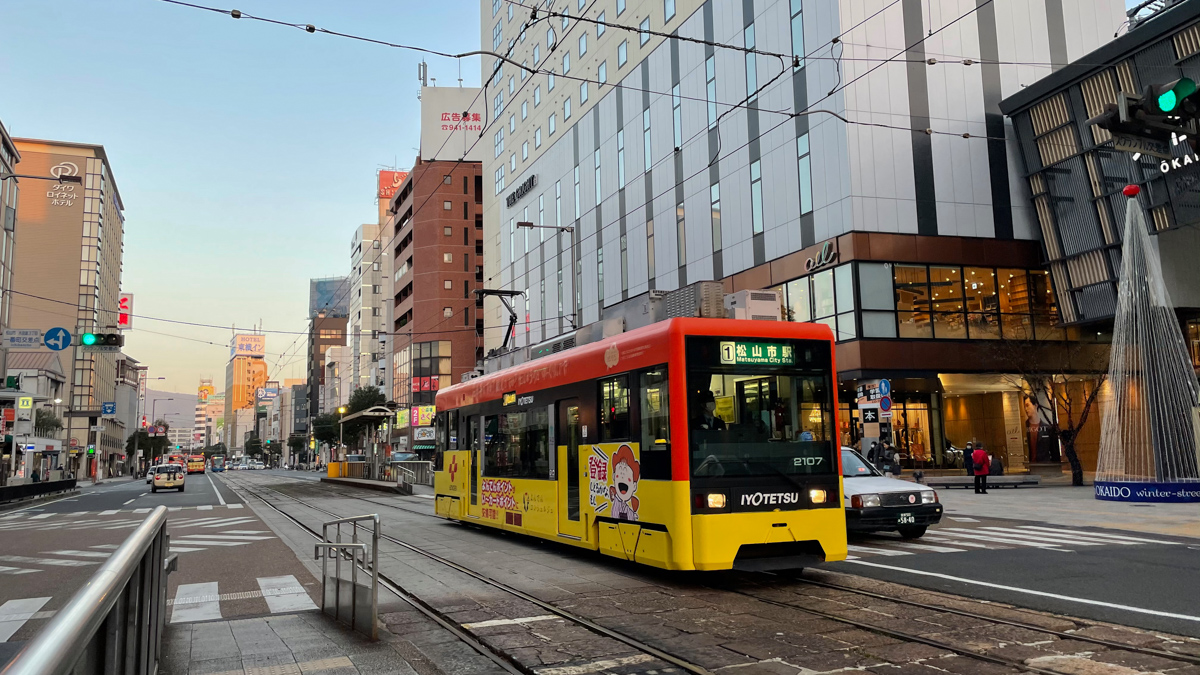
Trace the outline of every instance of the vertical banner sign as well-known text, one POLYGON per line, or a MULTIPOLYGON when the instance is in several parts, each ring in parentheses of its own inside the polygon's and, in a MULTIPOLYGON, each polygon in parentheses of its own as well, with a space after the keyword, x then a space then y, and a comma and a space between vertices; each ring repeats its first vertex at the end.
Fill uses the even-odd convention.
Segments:
POLYGON ((118 329, 123 330, 131 330, 133 318, 133 294, 129 293, 121 293, 119 297, 118 319, 117 324, 118 329))

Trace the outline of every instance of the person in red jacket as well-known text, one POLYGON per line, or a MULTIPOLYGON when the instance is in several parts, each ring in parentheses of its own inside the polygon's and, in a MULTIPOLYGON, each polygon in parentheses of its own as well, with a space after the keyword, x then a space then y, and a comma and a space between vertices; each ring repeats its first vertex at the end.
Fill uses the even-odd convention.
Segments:
POLYGON ((975 480, 975 494, 987 494, 987 477, 990 472, 990 459, 982 444, 978 444, 971 457, 973 465, 975 480))

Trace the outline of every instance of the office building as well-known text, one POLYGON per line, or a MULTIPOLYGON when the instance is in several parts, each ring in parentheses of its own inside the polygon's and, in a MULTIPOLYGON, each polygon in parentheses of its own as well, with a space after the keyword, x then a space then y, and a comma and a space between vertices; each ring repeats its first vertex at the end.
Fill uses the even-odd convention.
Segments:
POLYGON ((308 380, 307 388, 309 412, 309 419, 328 411, 322 404, 324 388, 326 381, 326 353, 331 347, 347 345, 347 337, 346 333, 348 321, 346 316, 329 316, 323 310, 319 310, 315 316, 310 319, 308 342, 309 347, 308 380))
MULTIPOLYGON (((84 332, 116 329, 122 265, 124 220, 122 201, 103 145, 17 138, 13 140, 21 159, 21 173, 36 176, 79 177, 81 182, 60 182, 23 180, 26 188, 17 208, 21 245, 12 259, 12 292, 23 300, 9 306, 8 327, 48 330, 60 326, 77 336, 84 332)), ((76 343, 59 353, 62 371, 70 374, 69 404, 64 422, 68 436, 80 448, 95 447, 96 453, 83 465, 84 452, 76 455, 74 469, 80 477, 95 474, 98 463, 100 478, 115 470, 123 452, 127 431, 119 419, 101 419, 102 402, 115 402, 119 353, 86 351, 76 343)))
POLYGON ((356 229, 351 241, 351 272, 349 279, 348 345, 352 352, 350 379, 351 390, 367 387, 380 387, 382 383, 380 356, 380 332, 384 326, 383 308, 384 300, 381 268, 385 264, 379 226, 375 224, 363 224, 356 229))
MULTIPOLYGON (((1019 162, 998 102, 1057 67, 1106 43, 1125 19, 1121 0, 997 3, 904 0, 868 14, 852 0, 811 1, 651 0, 585 4, 554 2, 551 10, 606 22, 600 25, 557 16, 522 34, 527 11, 498 1, 481 3, 483 44, 546 72, 533 75, 485 57, 483 79, 490 80, 483 174, 492 182, 484 192, 484 274, 489 286, 518 292, 515 361, 574 333, 572 328, 631 315, 654 292, 678 291, 701 281, 721 281, 725 293, 768 288, 780 293, 784 318, 827 324, 836 337, 842 407, 839 443, 861 438, 856 389, 888 378, 894 390, 893 437, 910 467, 950 468, 956 461, 945 445, 984 442, 1016 470, 1039 459, 1024 439, 1021 391, 1008 364, 989 345, 1007 340, 1063 341, 1065 337, 1042 258, 1035 215, 1025 199, 1019 162), (521 222, 574 229, 570 234, 518 227, 521 222), (698 43, 660 37, 657 33, 690 37, 698 43)), ((487 325, 504 324, 508 315, 489 297, 484 318, 487 325)), ((485 331, 487 350, 501 346, 504 332, 485 331)))
POLYGON ((1196 261, 1200 258, 1200 196, 1186 179, 1193 171, 1191 160, 1180 161, 1192 151, 1182 144, 1173 148, 1176 165, 1146 154, 1140 156, 1114 148, 1110 132, 1085 123, 1124 93, 1140 97, 1145 86, 1171 82, 1184 76, 1200 82, 1200 3, 1179 2, 1162 11, 1135 19, 1127 33, 1005 98, 1000 107, 1012 118, 1020 149, 1026 202, 1036 211, 1043 247, 1065 322, 1094 330, 1109 330, 1115 310, 1127 200, 1121 189, 1132 183, 1143 187, 1138 199, 1147 213, 1161 262, 1165 286, 1181 322, 1194 368, 1200 371, 1200 287, 1195 274, 1196 261))
POLYGON ((224 408, 225 439, 229 448, 241 447, 246 433, 254 430, 254 416, 259 403, 256 390, 265 386, 268 380, 267 365, 265 359, 265 346, 266 336, 257 334, 237 334, 231 340, 231 356, 226 369, 224 408), (239 413, 249 411, 250 424, 244 424, 245 416, 239 413))
MULTIPOLYGON (((0 179, 0 331, 8 327, 10 307, 12 296, 9 292, 12 281, 14 244, 20 188, 20 180, 15 178, 0 179)), ((17 172, 17 166, 21 160, 21 154, 0 120, 0 174, 11 174, 17 172)), ((0 350, 0 359, 4 358, 3 350, 0 350)))

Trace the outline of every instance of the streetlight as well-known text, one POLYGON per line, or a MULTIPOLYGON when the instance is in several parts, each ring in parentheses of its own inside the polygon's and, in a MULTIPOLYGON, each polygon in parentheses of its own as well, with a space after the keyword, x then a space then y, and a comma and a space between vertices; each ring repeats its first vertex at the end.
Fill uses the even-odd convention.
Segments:
POLYGON ((345 415, 347 408, 344 406, 340 406, 336 409, 339 414, 339 453, 344 453, 344 426, 341 417, 345 415))
POLYGON ((46 180, 56 182, 68 182, 83 185, 83 177, 76 175, 44 176, 26 175, 11 173, 6 173, 0 172, 0 181, 12 178, 24 178, 40 180, 46 180))
MULTIPOLYGON (((571 328, 575 330, 578 326, 579 306, 579 288, 577 288, 578 279, 577 272, 576 247, 577 243, 574 236, 575 228, 571 226, 558 226, 536 225, 531 222, 523 221, 515 224, 519 228, 542 229, 556 230, 560 233, 567 233, 571 235, 571 271, 572 301, 573 311, 570 318, 571 328)), ((561 251, 561 244, 558 249, 561 251)))

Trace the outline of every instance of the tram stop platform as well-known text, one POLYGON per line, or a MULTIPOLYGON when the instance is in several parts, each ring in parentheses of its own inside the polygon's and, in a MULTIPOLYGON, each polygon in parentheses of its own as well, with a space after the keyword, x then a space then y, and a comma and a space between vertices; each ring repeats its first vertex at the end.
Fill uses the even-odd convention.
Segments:
POLYGON ((332 484, 404 495, 432 498, 435 490, 430 486, 418 484, 411 485, 411 492, 394 481, 385 481, 355 478, 323 477, 319 480, 324 483, 332 484))
POLYGON ((374 642, 319 612, 305 612, 260 617, 168 625, 165 630, 163 645, 164 660, 161 672, 165 675, 330 675, 378 674, 417 675, 409 660, 422 661, 424 657, 402 654, 405 645, 380 622, 380 639, 374 642))

